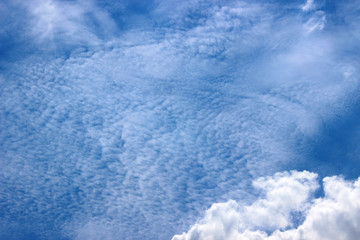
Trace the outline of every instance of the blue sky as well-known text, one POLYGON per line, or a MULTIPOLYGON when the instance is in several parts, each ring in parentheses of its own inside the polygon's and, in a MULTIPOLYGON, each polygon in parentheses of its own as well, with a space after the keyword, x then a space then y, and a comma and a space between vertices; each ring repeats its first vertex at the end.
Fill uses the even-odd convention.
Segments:
POLYGON ((0 239, 95 239, 274 239, 330 239, 333 235, 355 240, 359 230, 360 209, 359 160, 360 113, 359 100, 360 30, 360 1, 204 1, 200 0, 170 1, 155 0, 151 1, 61 1, 51 0, 5 1, 0 4, 0 239))

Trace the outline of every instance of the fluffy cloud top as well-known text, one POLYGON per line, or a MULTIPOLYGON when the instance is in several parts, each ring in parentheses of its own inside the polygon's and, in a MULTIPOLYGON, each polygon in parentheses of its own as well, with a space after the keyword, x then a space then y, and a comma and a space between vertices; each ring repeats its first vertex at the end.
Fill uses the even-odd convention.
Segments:
POLYGON ((301 172, 293 171, 291 172, 277 173, 273 177, 261 178, 253 182, 254 186, 262 190, 264 195, 250 205, 243 205, 233 200, 223 203, 213 204, 206 213, 204 218, 190 228, 188 232, 181 235, 175 235, 172 240, 242 240, 331 240, 335 239, 344 240, 357 240, 360 235, 360 178, 356 181, 347 181, 340 177, 327 177, 323 179, 324 197, 313 199, 313 193, 317 187, 316 174, 307 171, 301 172), (300 225, 298 225, 300 219, 304 219, 300 225))

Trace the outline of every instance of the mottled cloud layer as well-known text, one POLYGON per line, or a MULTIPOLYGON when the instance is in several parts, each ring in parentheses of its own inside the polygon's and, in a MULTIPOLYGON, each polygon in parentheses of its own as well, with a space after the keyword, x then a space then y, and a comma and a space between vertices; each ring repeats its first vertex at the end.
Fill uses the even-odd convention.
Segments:
POLYGON ((327 177, 323 179, 324 197, 314 198, 313 192, 317 187, 316 174, 304 171, 300 172, 293 171, 289 172, 278 173, 273 176, 256 180, 253 184, 263 192, 263 196, 249 205, 238 203, 232 200, 227 202, 214 204, 206 212, 205 216, 186 233, 174 236, 172 240, 237 240, 241 239, 252 240, 331 240, 335 239, 346 240, 357 240, 360 233, 360 179, 353 181, 347 181, 340 177, 327 177))
MULTIPOLYGON (((0 54, 0 192, 0 238, 65 239, 149 239, 169 239, 176 233, 185 232, 213 203, 236 199, 228 203, 229 211, 242 202, 250 202, 258 197, 258 190, 251 184, 254 179, 290 169, 309 169, 322 175, 341 174, 347 163, 358 161, 358 121, 348 121, 357 111, 359 83, 359 20, 356 4, 344 2, 332 7, 341 11, 330 12, 316 1, 284 3, 257 1, 232 1, 220 2, 198 1, 151 1, 147 4, 133 1, 63 1, 37 0, 24 2, 8 1, 0 4, 0 50, 5 54, 0 54), (344 149, 348 144, 331 135, 336 141, 329 148, 326 144, 326 132, 346 131, 354 148, 340 163, 315 154, 317 150, 344 149), (343 23, 339 26, 334 20, 341 18, 343 23)), ((249 224, 259 223, 258 230, 266 232, 286 228, 293 217, 290 206, 295 201, 296 211, 304 212, 303 205, 316 187, 313 174, 305 172, 277 175, 259 180, 257 185, 268 184, 269 195, 254 203, 259 204, 241 212, 248 211, 249 224), (290 179, 298 191, 305 193, 297 200, 274 206, 277 189, 285 189, 277 179, 290 179), (272 211, 280 222, 274 227, 267 217, 272 211), (263 222, 249 216, 255 211, 263 213, 263 222)), ((353 164, 351 171, 357 174, 358 164, 353 164)))

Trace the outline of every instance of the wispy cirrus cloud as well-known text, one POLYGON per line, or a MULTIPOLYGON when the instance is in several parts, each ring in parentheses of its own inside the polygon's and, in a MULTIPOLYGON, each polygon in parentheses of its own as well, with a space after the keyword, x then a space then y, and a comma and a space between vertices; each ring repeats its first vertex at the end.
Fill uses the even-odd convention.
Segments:
POLYGON ((312 10, 316 8, 314 1, 315 0, 307 0, 305 4, 303 5, 302 5, 301 9, 306 12, 312 10))

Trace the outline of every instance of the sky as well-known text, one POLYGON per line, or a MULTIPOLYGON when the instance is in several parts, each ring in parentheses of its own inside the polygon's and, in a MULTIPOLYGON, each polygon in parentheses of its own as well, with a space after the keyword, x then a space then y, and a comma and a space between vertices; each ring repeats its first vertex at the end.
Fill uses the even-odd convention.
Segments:
POLYGON ((15 240, 222 240, 356 240, 360 233, 360 70, 360 0, 242 0, 186 0, 182 1, 166 0, 85 0, 1 0, 0 5, 0 239, 15 240))

